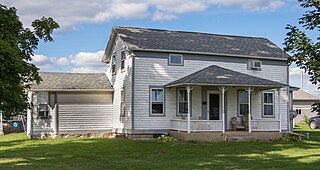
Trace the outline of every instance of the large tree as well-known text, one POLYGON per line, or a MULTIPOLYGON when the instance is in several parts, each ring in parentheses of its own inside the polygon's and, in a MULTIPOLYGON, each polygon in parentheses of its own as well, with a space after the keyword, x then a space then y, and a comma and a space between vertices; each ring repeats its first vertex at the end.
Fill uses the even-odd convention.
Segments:
POLYGON ((38 73, 38 68, 33 64, 31 62, 34 51, 37 48, 40 38, 45 42, 49 41, 53 41, 52 34, 53 30, 59 28, 59 25, 51 18, 42 17, 41 19, 37 19, 32 22, 33 29, 24 28, 22 23, 16 13, 16 9, 13 7, 9 8, 0 4, 0 109, 5 113, 4 116, 9 117, 22 111, 27 108, 27 96, 26 91, 30 86, 30 82, 40 83, 41 79, 38 73))
MULTIPOLYGON (((292 55, 290 61, 294 63, 310 75, 310 80, 313 84, 318 85, 318 89, 320 89, 320 0, 298 0, 301 4, 300 6, 307 9, 304 15, 299 19, 299 23, 301 26, 301 28, 296 27, 298 26, 287 25, 286 29, 289 31, 286 38, 284 43, 285 47, 284 50, 292 55), (316 35, 316 38, 310 38, 310 34, 316 35)), ((313 105, 313 111, 317 111, 320 112, 320 103, 318 102, 313 105)))

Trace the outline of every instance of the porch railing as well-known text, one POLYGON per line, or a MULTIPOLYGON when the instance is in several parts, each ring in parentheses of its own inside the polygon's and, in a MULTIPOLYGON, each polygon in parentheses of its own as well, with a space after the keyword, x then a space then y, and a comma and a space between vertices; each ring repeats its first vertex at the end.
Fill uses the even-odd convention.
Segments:
POLYGON ((257 119, 259 120, 252 120, 251 125, 252 127, 252 131, 279 131, 280 127, 280 121, 278 120, 261 120, 257 119))
MULTIPOLYGON (((221 131, 222 133, 223 129, 223 121, 221 120, 191 120, 190 123, 190 127, 192 132, 196 132, 221 131)), ((188 121, 186 120, 178 119, 175 119, 171 120, 171 129, 174 130, 183 131, 187 131, 188 129, 188 121)))

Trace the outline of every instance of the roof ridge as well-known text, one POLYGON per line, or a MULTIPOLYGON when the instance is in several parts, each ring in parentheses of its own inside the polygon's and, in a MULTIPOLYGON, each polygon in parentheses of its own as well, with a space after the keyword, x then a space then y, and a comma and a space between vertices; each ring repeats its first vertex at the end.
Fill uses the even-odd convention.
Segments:
POLYGON ((145 28, 138 27, 122 26, 114 26, 112 27, 116 29, 119 28, 127 28, 138 29, 142 29, 158 31, 168 31, 184 33, 190 33, 203 34, 207 35, 224 36, 232 37, 247 38, 264 39, 270 41, 271 43, 271 41, 264 37, 254 36, 235 35, 221 34, 212 33, 206 32, 187 31, 177 30, 161 29, 155 28, 149 28, 145 27, 145 28))
POLYGON ((79 73, 65 72, 40 72, 38 73, 52 74, 106 74, 104 73, 79 73))

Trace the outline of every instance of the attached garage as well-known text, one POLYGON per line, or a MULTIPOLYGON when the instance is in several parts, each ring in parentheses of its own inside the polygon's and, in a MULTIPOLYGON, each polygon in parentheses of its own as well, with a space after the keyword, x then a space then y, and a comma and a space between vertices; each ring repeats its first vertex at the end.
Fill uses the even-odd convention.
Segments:
POLYGON ((28 92, 33 108, 28 110, 28 122, 27 131, 28 135, 51 134, 49 135, 68 134, 103 132, 109 132, 112 130, 113 100, 113 89, 105 74, 101 73, 40 73, 40 75, 43 80, 41 84, 37 85, 32 85, 32 90, 28 92))
POLYGON ((113 109, 112 100, 112 92, 95 92, 85 93, 59 93, 57 96, 59 108, 58 107, 59 119, 59 132, 77 131, 81 130, 86 131, 96 131, 103 130, 112 129, 112 113, 113 109))

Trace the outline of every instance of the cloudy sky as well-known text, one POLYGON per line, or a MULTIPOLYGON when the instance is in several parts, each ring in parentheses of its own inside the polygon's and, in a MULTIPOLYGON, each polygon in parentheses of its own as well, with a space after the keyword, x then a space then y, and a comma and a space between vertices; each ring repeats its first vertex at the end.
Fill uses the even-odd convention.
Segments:
MULTIPOLYGON (((28 27, 33 20, 43 16, 52 17, 59 23, 61 28, 54 33, 54 43, 41 43, 36 51, 33 61, 42 71, 87 72, 103 72, 105 64, 101 62, 102 55, 108 39, 112 26, 129 26, 204 32, 223 34, 266 37, 282 48, 286 32, 285 27, 288 24, 298 25, 298 19, 303 15, 304 11, 295 0, 89 0, 19 0, 0 0, 0 3, 7 6, 13 6, 17 8, 19 16, 25 27, 28 27)), ((301 71, 294 66, 290 66, 290 84, 296 86, 300 86, 300 79, 301 71)), ((320 96, 319 90, 308 81, 308 75, 304 73, 304 89, 316 95, 320 96)))

